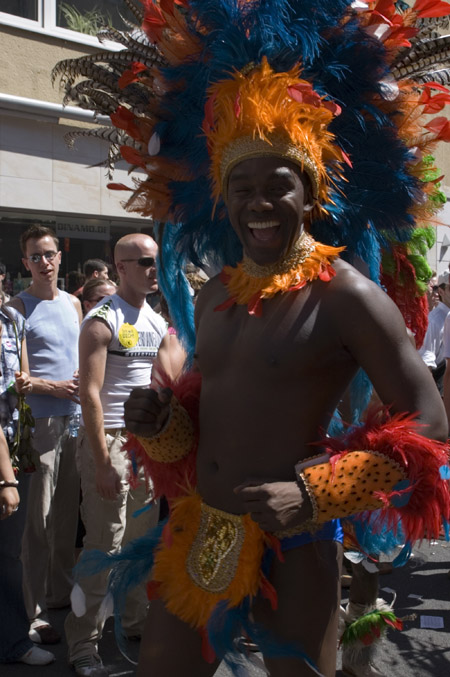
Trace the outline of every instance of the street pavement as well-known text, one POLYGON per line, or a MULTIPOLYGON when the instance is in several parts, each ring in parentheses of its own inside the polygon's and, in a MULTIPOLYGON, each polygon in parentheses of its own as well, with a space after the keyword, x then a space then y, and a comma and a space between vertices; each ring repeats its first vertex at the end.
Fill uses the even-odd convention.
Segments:
MULTIPOLYGON (((398 617, 416 615, 415 619, 406 621, 402 632, 389 631, 380 649, 378 666, 386 677, 450 677, 450 578, 448 574, 450 567, 450 543, 441 540, 414 549, 414 555, 406 566, 391 573, 380 577, 380 594, 390 603, 394 591, 397 596, 394 609, 398 617), (421 629, 421 618, 425 616, 436 617, 443 620, 443 629, 421 629)), ((32 667, 20 664, 0 665, 0 677, 73 677, 74 673, 67 663, 67 647, 64 640, 58 645, 47 648, 55 653, 56 661, 52 665, 43 667, 32 667)), ((100 654, 112 677, 134 677, 137 669, 121 655, 116 645, 111 619, 108 620, 100 646, 100 654)), ((51 619, 57 629, 63 634, 63 625, 67 610, 51 612, 51 619)), ((248 664, 248 677, 264 677, 263 669, 248 664)), ((129 655, 136 661, 139 648, 137 642, 129 643, 129 655)), ((222 664, 214 677, 229 677, 230 673, 222 664)), ((342 677, 339 655, 336 677, 342 677)), ((186 668, 185 677, 197 677, 186 668)), ((343 603, 347 598, 347 591, 343 589, 343 603)))

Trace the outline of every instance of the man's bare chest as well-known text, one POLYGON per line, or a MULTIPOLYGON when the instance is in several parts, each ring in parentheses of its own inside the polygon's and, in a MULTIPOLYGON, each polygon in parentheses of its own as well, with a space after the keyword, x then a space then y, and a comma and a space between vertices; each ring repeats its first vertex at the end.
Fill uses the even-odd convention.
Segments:
POLYGON ((217 370, 253 371, 260 375, 265 372, 270 376, 281 375, 285 378, 305 376, 335 362, 341 362, 344 356, 335 328, 322 308, 320 296, 316 294, 291 292, 263 302, 263 317, 250 316, 245 306, 235 306, 225 311, 214 311, 213 304, 209 305, 199 321, 196 352, 200 369, 205 378, 211 372, 217 374, 217 370))

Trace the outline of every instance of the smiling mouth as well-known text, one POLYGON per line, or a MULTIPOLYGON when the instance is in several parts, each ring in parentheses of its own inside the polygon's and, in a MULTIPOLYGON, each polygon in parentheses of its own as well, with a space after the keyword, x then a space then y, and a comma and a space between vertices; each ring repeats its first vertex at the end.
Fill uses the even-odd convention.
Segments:
POLYGON ((260 242, 266 242, 270 241, 277 235, 280 225, 280 221, 270 220, 272 221, 256 222, 249 222, 248 225, 253 237, 260 242))

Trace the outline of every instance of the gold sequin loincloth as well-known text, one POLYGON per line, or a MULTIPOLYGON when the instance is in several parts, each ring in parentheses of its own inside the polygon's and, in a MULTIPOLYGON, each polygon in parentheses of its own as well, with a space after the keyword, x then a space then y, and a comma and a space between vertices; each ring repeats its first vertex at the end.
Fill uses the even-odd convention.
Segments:
POLYGON ((237 568, 242 545, 244 541, 245 532, 241 516, 233 515, 211 507, 203 503, 201 507, 201 514, 199 528, 188 555, 186 564, 187 570, 193 581, 200 587, 206 591, 220 593, 227 589, 234 578, 237 568))

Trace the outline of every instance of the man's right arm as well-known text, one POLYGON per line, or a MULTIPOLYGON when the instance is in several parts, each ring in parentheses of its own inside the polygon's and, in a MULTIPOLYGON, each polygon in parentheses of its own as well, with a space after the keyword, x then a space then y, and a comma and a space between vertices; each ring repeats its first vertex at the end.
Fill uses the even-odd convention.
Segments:
MULTIPOLYGON (((39 377, 35 377, 30 374, 30 380, 34 394, 50 395, 56 397, 64 399, 69 399, 78 403, 78 385, 76 381, 72 379, 66 380, 56 381, 39 377)), ((21 315, 25 317, 25 308, 22 300, 18 297, 13 297, 7 305, 18 311, 21 315)))
POLYGON ((107 355, 107 348, 111 339, 111 332, 108 326, 101 320, 93 318, 84 325, 80 335, 79 350, 79 389, 84 425, 93 455, 96 475, 96 488, 102 498, 114 500, 120 491, 120 477, 112 465, 106 443, 103 412, 100 395, 104 380, 107 355))

